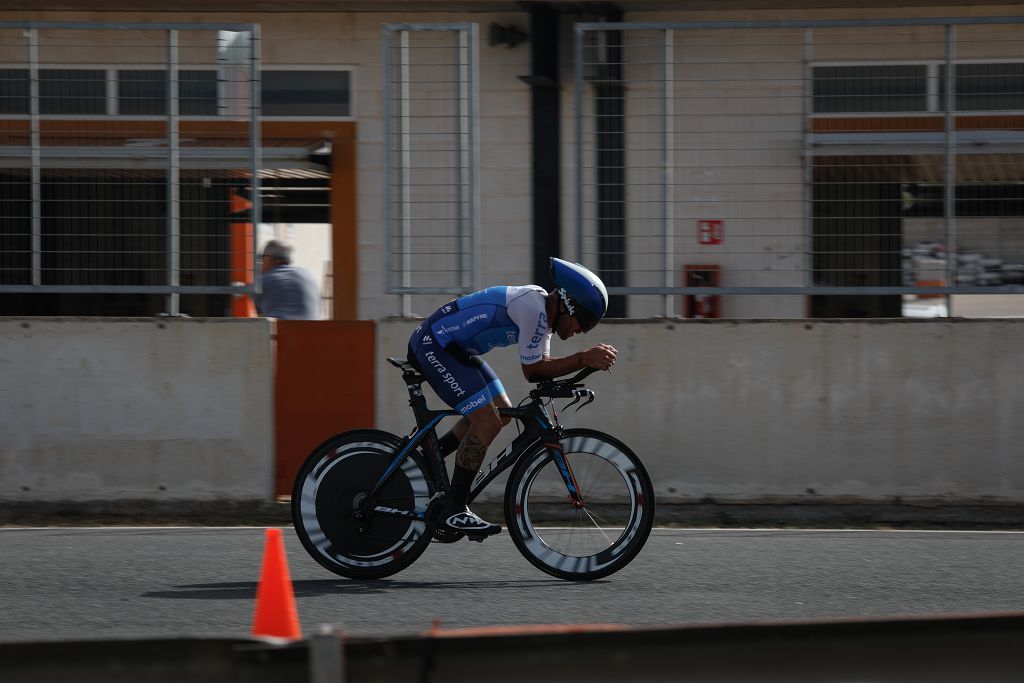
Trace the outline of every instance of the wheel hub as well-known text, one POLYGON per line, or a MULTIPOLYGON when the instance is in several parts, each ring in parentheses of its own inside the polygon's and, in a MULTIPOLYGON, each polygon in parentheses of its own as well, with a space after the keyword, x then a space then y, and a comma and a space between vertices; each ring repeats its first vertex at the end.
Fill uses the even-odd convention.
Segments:
POLYGON ((365 520, 368 516, 367 502, 368 500, 368 493, 362 492, 355 495, 352 502, 352 511, 354 519, 365 520))

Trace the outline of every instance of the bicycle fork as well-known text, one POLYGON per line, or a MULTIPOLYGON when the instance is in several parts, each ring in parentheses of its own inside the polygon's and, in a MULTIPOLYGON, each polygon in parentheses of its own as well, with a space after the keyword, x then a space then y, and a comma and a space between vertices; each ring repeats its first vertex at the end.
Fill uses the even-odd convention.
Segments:
POLYGON ((554 429, 543 433, 543 442, 548 449, 566 486, 570 502, 575 509, 584 509, 586 505, 570 464, 561 447, 559 430, 554 429))

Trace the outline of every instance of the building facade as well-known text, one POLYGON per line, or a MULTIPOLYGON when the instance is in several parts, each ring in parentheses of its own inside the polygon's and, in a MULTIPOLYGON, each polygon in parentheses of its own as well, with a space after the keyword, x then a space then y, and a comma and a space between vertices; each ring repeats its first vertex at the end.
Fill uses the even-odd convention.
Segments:
POLYGON ((330 228, 326 293, 338 320, 426 314, 461 291, 502 283, 549 285, 543 268, 549 254, 579 260, 600 273, 615 294, 612 315, 765 318, 900 316, 907 293, 965 291, 1024 292, 1024 160, 1018 148, 1024 128, 1024 4, 992 4, 763 2, 695 3, 331 2, 299 0, 285 3, 227 2, 212 13, 193 1, 170 13, 154 3, 70 2, 0 10, 0 125, 5 135, 0 163, 0 314, 247 315, 237 294, 256 283, 253 209, 275 233, 330 228))

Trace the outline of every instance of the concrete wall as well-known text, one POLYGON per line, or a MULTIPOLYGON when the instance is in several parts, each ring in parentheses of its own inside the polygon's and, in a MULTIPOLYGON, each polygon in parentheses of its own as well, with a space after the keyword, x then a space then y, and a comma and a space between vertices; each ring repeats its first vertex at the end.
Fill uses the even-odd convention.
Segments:
POLYGON ((120 500, 270 500, 273 480, 272 320, 155 320, 0 318, 0 502, 120 500))
MULTIPOLYGON (((640 455, 652 473, 660 503, 921 503, 933 505, 1024 505, 1024 421, 1019 418, 1024 399, 1024 320, 897 321, 666 321, 608 322, 587 338, 554 343, 554 352, 563 355, 603 340, 621 351, 614 372, 591 377, 598 401, 581 411, 564 414, 565 425, 598 428, 620 437, 640 455)), ((103 501, 270 501, 273 476, 273 322, 266 320, 133 320, 0 318, 0 503, 103 501)), ((413 321, 389 319, 377 325, 377 426, 400 434, 412 426, 403 383, 384 358, 403 354, 413 321)), ((487 356, 516 403, 529 390, 513 350, 499 349, 487 356)), ((429 391, 430 405, 442 407, 429 391)), ((499 442, 514 435, 511 426, 499 442)))
MULTIPOLYGON (((553 343, 553 353, 562 356, 603 340, 616 346, 621 356, 612 373, 590 377, 598 400, 580 412, 564 414, 565 425, 602 429, 622 439, 640 455, 651 473, 660 502, 855 503, 911 502, 962 505, 1024 503, 1024 420, 1019 419, 1024 401, 1024 320, 880 321, 815 321, 756 321, 606 322, 587 338, 553 343)), ((383 362, 386 355, 403 355, 411 321, 383 321, 378 328, 378 422, 382 428, 400 432, 412 426, 400 373, 383 362)), ((514 351, 498 349, 486 357, 505 383, 515 404, 527 391, 514 351)), ((502 445, 514 432, 498 437, 502 445)))

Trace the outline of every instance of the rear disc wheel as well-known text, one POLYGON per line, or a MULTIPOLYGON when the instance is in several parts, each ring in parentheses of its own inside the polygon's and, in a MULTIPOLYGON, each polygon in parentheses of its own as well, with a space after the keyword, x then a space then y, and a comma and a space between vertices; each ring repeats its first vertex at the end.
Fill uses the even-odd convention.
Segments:
POLYGON ((418 453, 412 452, 371 499, 370 494, 392 460, 401 441, 395 435, 376 430, 358 430, 333 437, 317 448, 304 463, 294 485, 292 499, 292 517, 296 532, 305 549, 317 562, 334 573, 354 579, 373 579, 392 575, 410 565, 428 546, 431 534, 424 516, 413 519, 380 511, 374 508, 423 513, 434 490, 418 453))

